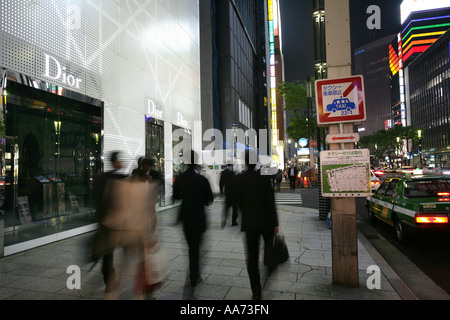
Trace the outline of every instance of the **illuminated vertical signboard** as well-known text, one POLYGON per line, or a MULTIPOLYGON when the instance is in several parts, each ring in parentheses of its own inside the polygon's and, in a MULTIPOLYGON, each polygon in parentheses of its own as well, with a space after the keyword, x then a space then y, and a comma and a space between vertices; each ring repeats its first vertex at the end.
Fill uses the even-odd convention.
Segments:
POLYGON ((277 105, 276 74, 276 69, 275 46, 275 36, 278 36, 279 31, 278 24, 278 0, 268 0, 268 13, 269 35, 269 52, 270 74, 270 82, 269 80, 271 99, 271 115, 272 137, 272 145, 276 147, 278 144, 278 138, 277 109, 277 105))
POLYGON ((389 61, 391 73, 393 77, 397 76, 399 81, 398 88, 398 95, 399 99, 393 107, 394 117, 394 124, 399 124, 406 127, 406 106, 404 90, 403 62, 403 53, 402 38, 401 33, 399 33, 393 43, 389 44, 389 61), (397 50, 393 49, 397 46, 397 50))

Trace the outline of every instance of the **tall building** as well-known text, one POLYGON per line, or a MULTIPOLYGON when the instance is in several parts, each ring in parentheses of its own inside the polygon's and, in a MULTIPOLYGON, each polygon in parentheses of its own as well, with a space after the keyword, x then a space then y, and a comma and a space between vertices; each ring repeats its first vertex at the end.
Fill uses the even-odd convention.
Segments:
MULTIPOLYGON (((413 119, 414 116, 423 115, 417 110, 421 108, 430 108, 432 105, 422 106, 419 105, 425 100, 415 101, 414 110, 411 99, 413 92, 419 91, 418 87, 414 88, 410 87, 410 80, 411 74, 409 67, 415 60, 427 53, 428 49, 445 34, 450 27, 450 4, 446 1, 406 0, 401 3, 401 14, 402 30, 394 39, 389 47, 389 51, 391 75, 391 106, 393 114, 392 125, 399 124, 406 126, 416 125, 421 123, 427 127, 433 128, 431 131, 437 132, 435 126, 443 127, 432 117, 428 117, 426 125, 422 119, 413 119)), ((411 142, 404 139, 402 149, 402 156, 407 162, 420 163, 414 157, 414 152, 416 148, 411 142)), ((435 87, 435 83, 425 83, 416 78, 414 84, 419 83, 426 88, 435 87)), ((438 73, 437 70, 442 70, 434 66, 433 72, 435 79, 445 77, 445 74, 438 73)), ((445 143, 445 139, 437 138, 437 140, 433 142, 440 146, 445 143)), ((428 144, 429 148, 434 148, 428 139, 428 144)), ((434 112, 433 108, 426 111, 429 112, 434 112)), ((426 61, 421 59, 422 63, 426 61)))
POLYGON ((418 56, 425 51, 450 28, 450 4, 445 1, 406 0, 401 3, 401 17, 402 29, 399 34, 395 37, 389 47, 389 51, 391 72, 391 85, 392 89, 391 94, 392 101, 391 105, 393 113, 393 124, 409 125, 412 121, 408 117, 408 112, 405 97, 405 79, 404 70, 418 56))
POLYGON ((406 70, 407 75, 406 92, 412 126, 422 130, 423 134, 419 145, 412 146, 412 153, 415 154, 414 161, 414 165, 443 166, 450 166, 450 58, 449 44, 450 42, 450 29, 436 41, 412 62, 409 65, 406 70))
POLYGON ((1 102, 0 157, 2 208, 0 216, 0 256, 11 254, 52 240, 89 231, 95 228, 92 186, 93 176, 103 170, 111 170, 109 155, 112 150, 121 151, 125 174, 135 169, 138 157, 145 156, 153 159, 164 178, 160 205, 172 204, 172 187, 173 173, 181 168, 178 154, 173 155, 173 150, 178 144, 180 135, 191 136, 196 121, 200 121, 200 64, 199 5, 197 0, 169 1, 105 1, 97 0, 61 1, 43 0, 37 1, 3 0, 0 5, 0 61, 2 98, 1 102))
MULTIPOLYGON (((216 145, 216 148, 236 149, 237 143, 254 146, 259 149, 261 143, 266 143, 265 148, 268 156, 278 152, 272 147, 277 147, 278 139, 283 138, 284 132, 283 107, 275 90, 277 83, 282 80, 282 64, 281 35, 279 28, 278 1, 238 0, 200 0, 201 43, 202 101, 202 118, 203 132, 212 128, 219 130, 224 138, 223 146, 216 145), (247 137, 244 142, 237 136, 226 136, 232 130, 239 130, 243 132, 254 129, 259 136, 261 129, 266 129, 266 135, 263 140, 260 135, 256 142, 247 137), (273 134, 272 128, 278 129, 280 134, 273 134)), ((226 162, 235 161, 240 155, 233 151, 226 154, 233 154, 234 160, 226 156, 226 162)), ((210 175, 217 176, 221 168, 217 167, 210 175)), ((279 161, 275 156, 274 160, 279 161)))
POLYGON ((366 110, 367 120, 357 129, 361 136, 373 135, 380 130, 385 130, 392 117, 390 91, 390 74, 388 48, 394 35, 391 35, 372 42, 354 51, 353 64, 353 73, 364 77, 366 110))
POLYGON ((211 83, 204 92, 208 95, 202 106, 205 112, 211 114, 206 120, 206 127, 220 129, 224 134, 227 129, 232 129, 235 122, 238 128, 245 130, 252 128, 257 128, 267 122, 267 114, 261 110, 261 103, 267 95, 265 91, 261 92, 260 88, 261 82, 259 78, 265 77, 265 65, 260 63, 265 60, 265 39, 260 36, 265 35, 264 15, 264 6, 261 5, 261 1, 209 0, 202 0, 200 7, 202 12, 201 17, 202 32, 210 34, 209 38, 202 38, 202 59, 205 58, 209 63, 202 66, 202 71, 205 76, 205 82, 211 83))

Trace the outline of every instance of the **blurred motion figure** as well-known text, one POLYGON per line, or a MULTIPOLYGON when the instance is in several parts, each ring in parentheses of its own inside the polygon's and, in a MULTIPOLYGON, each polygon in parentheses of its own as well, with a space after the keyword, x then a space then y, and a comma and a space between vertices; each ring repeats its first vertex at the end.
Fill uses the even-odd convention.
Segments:
POLYGON ((207 228, 207 219, 205 211, 205 207, 214 202, 213 194, 208 180, 196 171, 198 167, 196 160, 197 155, 193 150, 191 153, 191 161, 187 170, 179 175, 175 180, 173 190, 175 199, 181 199, 182 201, 178 216, 178 221, 182 223, 183 230, 189 249, 189 255, 190 283, 191 287, 195 287, 200 279, 199 260, 200 248, 203 235, 207 228))
POLYGON ((114 266, 113 264, 114 250, 111 239, 111 231, 105 224, 105 220, 111 212, 113 208, 113 198, 111 186, 111 180, 112 181, 126 177, 118 172, 122 169, 122 163, 119 157, 121 152, 113 151, 109 158, 113 169, 95 176, 93 181, 94 185, 94 195, 96 210, 96 219, 99 223, 99 227, 92 243, 91 254, 95 260, 102 259, 102 269, 103 279, 106 286, 105 291, 107 293, 114 291, 117 286, 116 276, 114 266))
POLYGON ((238 220, 238 209, 236 205, 233 205, 231 198, 231 187, 232 181, 235 176, 235 174, 232 169, 232 165, 228 165, 226 169, 224 169, 221 173, 219 184, 220 190, 221 195, 225 194, 225 203, 222 221, 222 227, 225 227, 228 218, 229 208, 232 207, 232 226, 238 225, 237 218, 238 220))
POLYGON ((272 253, 272 245, 274 237, 278 232, 278 218, 276 210, 273 190, 270 178, 260 175, 255 169, 256 165, 250 160, 254 158, 251 155, 252 151, 247 151, 245 157, 247 168, 246 172, 235 177, 232 186, 232 197, 233 201, 239 208, 242 215, 241 220, 241 229, 245 234, 245 238, 247 261, 247 269, 254 300, 261 300, 262 289, 260 281, 260 275, 258 267, 259 259, 260 238, 263 237, 264 241, 264 262, 269 269, 270 274, 273 262, 272 253))

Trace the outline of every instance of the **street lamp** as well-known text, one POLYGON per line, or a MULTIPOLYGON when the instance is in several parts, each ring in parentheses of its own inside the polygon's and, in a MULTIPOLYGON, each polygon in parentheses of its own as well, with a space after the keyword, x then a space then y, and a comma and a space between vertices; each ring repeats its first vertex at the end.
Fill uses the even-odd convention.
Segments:
POLYGON ((397 168, 399 168, 399 164, 398 162, 400 154, 400 139, 399 137, 395 138, 397 139, 397 168))

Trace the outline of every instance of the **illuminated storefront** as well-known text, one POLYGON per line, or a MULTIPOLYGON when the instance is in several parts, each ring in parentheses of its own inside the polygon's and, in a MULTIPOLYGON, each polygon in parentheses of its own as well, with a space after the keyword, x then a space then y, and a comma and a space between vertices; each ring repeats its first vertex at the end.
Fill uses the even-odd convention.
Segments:
POLYGON ((58 239, 60 232, 70 228, 70 235, 90 230, 93 214, 91 192, 93 174, 112 169, 107 158, 111 151, 118 150, 122 153, 125 173, 132 173, 138 158, 144 156, 155 160, 164 180, 163 206, 172 202, 173 157, 172 150, 173 125, 190 131, 200 118, 199 3, 195 0, 178 1, 176 10, 166 2, 152 1, 141 4, 101 0, 59 1, 44 0, 40 1, 3 0, 1 4, 0 57, 3 117, 0 132, 2 198, 3 212, 0 216, 0 257, 44 243, 41 224, 58 239))

